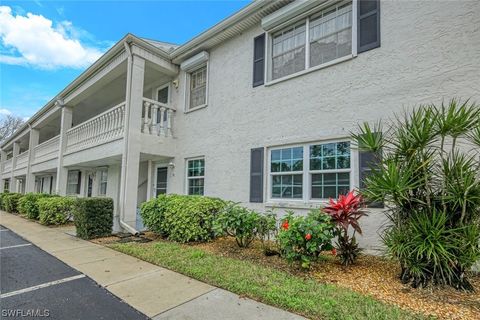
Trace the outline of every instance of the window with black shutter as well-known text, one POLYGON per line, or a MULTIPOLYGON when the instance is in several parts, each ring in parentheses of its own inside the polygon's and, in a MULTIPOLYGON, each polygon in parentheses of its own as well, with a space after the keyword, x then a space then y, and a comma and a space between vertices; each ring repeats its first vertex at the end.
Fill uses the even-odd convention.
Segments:
POLYGON ((255 87, 264 84, 264 78, 265 70, 264 72, 265 62, 265 34, 261 34, 263 35, 257 36, 254 40, 254 46, 253 69, 253 87, 255 87))
POLYGON ((374 48, 380 47, 380 0, 358 0, 358 53, 364 52, 370 50, 374 48))
POLYGON ((264 161, 264 148, 255 148, 251 150, 250 176, 250 202, 255 203, 263 203, 263 173, 264 161))
MULTIPOLYGON (((366 187, 365 180, 371 172, 381 165, 382 161, 382 149, 375 152, 369 151, 362 151, 360 147, 359 156, 359 180, 360 186, 359 184, 360 189, 364 189, 366 187)), ((383 208, 384 204, 381 202, 371 202, 366 205, 371 208, 383 208)))

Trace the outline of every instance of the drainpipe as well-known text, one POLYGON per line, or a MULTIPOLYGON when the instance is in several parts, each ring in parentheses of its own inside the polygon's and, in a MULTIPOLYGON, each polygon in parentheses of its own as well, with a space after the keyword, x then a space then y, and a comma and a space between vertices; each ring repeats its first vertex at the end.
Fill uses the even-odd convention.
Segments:
MULTIPOLYGON (((128 147, 129 119, 130 108, 131 86, 131 78, 133 66, 133 57, 130 45, 124 40, 124 45, 127 55, 128 55, 126 87, 126 104, 125 109, 129 114, 125 114, 124 135, 124 149, 122 155, 122 164, 126 164, 121 166, 121 178, 126 176, 126 165, 127 159, 126 154, 128 147)), ((124 209, 122 204, 121 212, 117 211, 118 219, 120 226, 132 234, 136 236, 140 232, 123 221, 123 215, 124 209)), ((124 184, 121 180, 119 200, 125 198, 126 191, 124 184)))

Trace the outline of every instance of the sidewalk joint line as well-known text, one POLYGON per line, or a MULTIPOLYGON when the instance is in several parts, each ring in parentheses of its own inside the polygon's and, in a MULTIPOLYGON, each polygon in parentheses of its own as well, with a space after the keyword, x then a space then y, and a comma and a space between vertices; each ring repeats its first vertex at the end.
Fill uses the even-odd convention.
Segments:
POLYGON ((26 243, 28 244, 22 244, 16 245, 5 247, 1 247, 0 250, 7 249, 22 247, 29 246, 33 245, 30 243, 26 243))
POLYGON ((0 298, 5 298, 25 293, 48 287, 59 284, 79 279, 83 278, 86 276, 83 274, 79 274, 81 275, 78 275, 50 282, 30 287, 6 293, 4 293, 0 294, 0 298))

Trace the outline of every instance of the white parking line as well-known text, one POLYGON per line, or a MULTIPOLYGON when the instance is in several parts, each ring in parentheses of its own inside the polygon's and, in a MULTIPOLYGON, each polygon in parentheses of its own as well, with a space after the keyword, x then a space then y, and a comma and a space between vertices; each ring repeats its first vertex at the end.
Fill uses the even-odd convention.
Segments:
POLYGON ((23 244, 10 246, 6 247, 1 247, 0 250, 14 248, 28 246, 33 245, 30 243, 26 243, 28 244, 23 244))
POLYGON ((11 231, 8 229, 0 229, 0 232, 5 231, 11 231))
POLYGON ((0 294, 0 298, 5 298, 17 295, 47 287, 67 282, 82 278, 86 277, 85 276, 84 274, 79 274, 81 275, 78 275, 62 279, 42 284, 23 289, 10 292, 6 293, 0 294))

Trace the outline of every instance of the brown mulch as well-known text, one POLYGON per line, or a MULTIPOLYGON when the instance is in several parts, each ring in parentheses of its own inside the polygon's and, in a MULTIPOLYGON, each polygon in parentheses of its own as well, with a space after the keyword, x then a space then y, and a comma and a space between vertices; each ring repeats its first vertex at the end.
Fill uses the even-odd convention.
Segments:
POLYGON ((362 294, 368 295, 387 303, 396 305, 401 308, 435 316, 441 319, 480 319, 480 275, 472 275, 470 279, 477 292, 472 293, 459 291, 452 288, 434 288, 414 289, 407 285, 403 285, 399 280, 400 267, 395 263, 380 257, 363 254, 353 266, 343 267, 334 256, 329 253, 323 254, 321 260, 314 265, 310 271, 306 272, 293 265, 288 264, 285 260, 277 256, 265 256, 260 243, 254 243, 251 248, 242 249, 237 246, 233 238, 221 238, 209 243, 193 244, 196 246, 216 254, 237 259, 246 260, 282 270, 293 274, 311 278, 323 283, 332 284, 351 289, 362 294))
MULTIPOLYGON (((239 248, 232 237, 224 237, 205 243, 195 243, 190 245, 221 256, 248 261, 268 267, 274 268, 291 274, 317 280, 322 283, 331 284, 347 288, 365 295, 369 295, 380 301, 396 305, 400 308, 434 316, 440 319, 453 319, 457 320, 472 319, 480 319, 480 275, 471 274, 470 279, 472 284, 477 291, 473 292, 458 291, 450 287, 414 289, 407 285, 403 285, 398 278, 400 271, 398 264, 381 257, 368 255, 362 255, 357 261, 355 265, 344 267, 339 263, 338 259, 328 252, 321 255, 320 261, 314 264, 310 271, 305 271, 294 264, 290 264, 284 259, 276 255, 269 256, 265 255, 260 242, 255 242, 248 248, 239 248)), ((121 241, 120 237, 113 236, 92 240, 93 242, 104 245, 121 241)), ((153 233, 148 232, 140 237, 153 241, 162 239, 153 233)))

